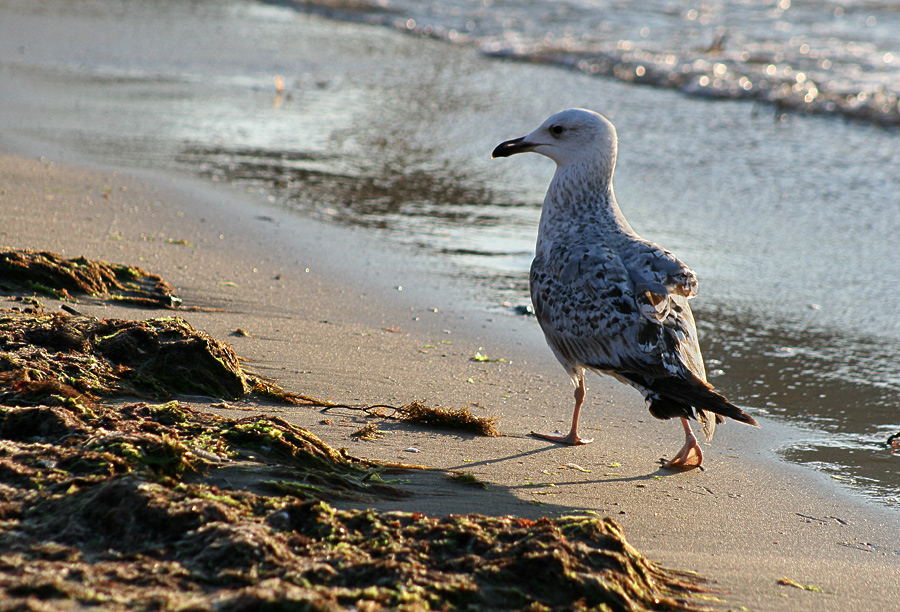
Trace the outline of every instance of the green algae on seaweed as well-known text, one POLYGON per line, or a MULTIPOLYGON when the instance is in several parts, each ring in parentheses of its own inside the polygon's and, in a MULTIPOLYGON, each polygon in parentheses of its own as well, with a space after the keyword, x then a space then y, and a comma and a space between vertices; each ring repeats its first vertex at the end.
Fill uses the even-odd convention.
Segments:
POLYGON ((68 259, 54 252, 0 247, 0 289, 7 291, 31 291, 59 299, 73 300, 73 294, 82 294, 147 307, 178 308, 183 300, 174 294, 174 289, 157 275, 153 275, 138 267, 114 264, 99 260, 90 260, 83 257, 68 259))
POLYGON ((275 417, 260 416, 236 420, 198 411, 174 401, 160 406, 143 403, 114 407, 99 405, 84 406, 77 402, 66 406, 0 406, 0 465, 15 472, 27 488, 43 491, 50 496, 89 484, 96 484, 118 474, 131 474, 143 479, 163 482, 184 481, 211 476, 218 470, 226 471, 230 464, 251 453, 257 461, 241 461, 240 468, 245 473, 271 474, 271 470, 256 470, 262 460, 282 466, 295 481, 320 485, 315 499, 348 499, 368 495, 386 495, 394 499, 404 495, 388 486, 370 487, 366 484, 369 475, 378 465, 334 450, 312 433, 275 417), (41 452, 47 456, 42 470, 19 469, 38 465, 41 452))
POLYGON ((248 385, 250 389, 250 393, 256 396, 287 404, 307 406, 317 406, 332 407, 337 404, 326 400, 323 400, 299 393, 287 391, 271 381, 245 370, 248 385))
POLYGON ((473 474, 466 472, 455 471, 448 474, 449 479, 457 483, 484 489, 488 489, 488 484, 479 479, 473 474))
POLYGON ((695 576, 666 570, 646 560, 627 543, 613 520, 579 516, 537 520, 471 515, 432 518, 416 513, 337 509, 322 501, 295 501, 294 495, 266 497, 247 490, 214 489, 200 482, 173 486, 165 481, 147 481, 128 474, 51 496, 37 494, 10 513, 0 527, 0 585, 7 601, 16 602, 23 595, 57 602, 64 598, 84 605, 104 600, 112 610, 154 605, 166 609, 181 607, 189 596, 193 609, 252 609, 267 602, 289 607, 313 601, 317 610, 356 608, 410 610, 447 609, 516 610, 520 609, 627 610, 701 610, 707 607, 691 595, 701 593, 695 576), (38 588, 39 577, 54 584, 54 588, 38 588))

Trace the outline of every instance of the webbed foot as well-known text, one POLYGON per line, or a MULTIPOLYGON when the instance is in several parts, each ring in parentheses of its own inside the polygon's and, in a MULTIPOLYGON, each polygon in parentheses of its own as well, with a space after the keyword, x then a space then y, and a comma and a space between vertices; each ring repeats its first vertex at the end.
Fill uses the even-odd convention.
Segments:
POLYGON ((575 445, 585 445, 593 442, 593 439, 585 439, 572 432, 565 435, 557 433, 552 434, 535 432, 531 432, 531 435, 553 442, 563 444, 574 446, 575 445))
POLYGON ((698 468, 702 468, 703 455, 696 439, 689 439, 675 457, 668 461, 662 460, 664 468, 674 470, 685 471, 698 468))

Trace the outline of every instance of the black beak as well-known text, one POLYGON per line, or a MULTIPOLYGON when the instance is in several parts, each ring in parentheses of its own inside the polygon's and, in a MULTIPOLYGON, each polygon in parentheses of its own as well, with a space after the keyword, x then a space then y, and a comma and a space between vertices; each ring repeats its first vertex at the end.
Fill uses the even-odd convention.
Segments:
POLYGON ((534 146, 532 143, 526 141, 524 136, 516 139, 510 140, 502 143, 495 148, 492 153, 492 158, 505 157, 524 152, 532 151, 534 146))

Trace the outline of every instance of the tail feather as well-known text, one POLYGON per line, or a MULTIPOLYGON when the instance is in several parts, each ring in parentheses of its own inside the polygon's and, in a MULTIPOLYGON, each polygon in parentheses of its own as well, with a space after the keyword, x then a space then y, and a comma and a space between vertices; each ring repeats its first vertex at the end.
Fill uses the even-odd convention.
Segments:
POLYGON ((696 377, 685 379, 669 377, 654 380, 645 386, 656 396, 651 403, 650 412, 658 418, 693 417, 695 412, 690 407, 696 408, 698 412, 706 411, 717 414, 714 423, 706 414, 699 418, 704 424, 704 430, 710 429, 708 436, 711 436, 715 422, 725 422, 721 417, 726 417, 753 426, 759 426, 755 419, 730 402, 723 396, 713 390, 712 385, 696 377), (708 422, 713 427, 707 427, 708 422))

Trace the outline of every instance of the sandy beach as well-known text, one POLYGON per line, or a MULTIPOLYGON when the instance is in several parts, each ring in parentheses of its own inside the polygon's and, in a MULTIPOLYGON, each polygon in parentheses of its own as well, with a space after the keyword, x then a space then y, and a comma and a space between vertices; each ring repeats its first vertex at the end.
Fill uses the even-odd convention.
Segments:
MULTIPOLYGON (((527 436, 532 429, 564 427, 569 415, 570 388, 547 352, 533 320, 494 317, 457 307, 451 293, 431 283, 402 256, 363 242, 364 235, 297 218, 244 194, 179 177, 75 167, 44 159, 5 155, 0 160, 4 183, 1 195, 3 244, 138 264, 174 284, 188 305, 221 308, 221 312, 184 312, 192 326, 229 341, 251 368, 296 391, 346 404, 405 403, 416 398, 447 406, 470 405, 476 415, 497 417, 504 438, 481 438, 383 421, 377 424, 384 437, 375 441, 355 441, 349 435, 365 420, 352 411, 327 415, 333 424, 324 426, 321 412, 307 408, 280 412, 280 416, 310 429, 332 445, 372 459, 415 462, 439 468, 467 470, 490 485, 465 495, 432 474, 411 475, 412 499, 379 503, 378 508, 443 514, 475 512, 533 518, 590 511, 613 517, 624 526, 629 541, 650 558, 671 567, 695 571, 709 578, 734 610, 886 610, 897 604, 900 560, 896 514, 855 497, 820 474, 779 461, 771 450, 791 433, 767 419, 759 431, 728 424, 707 450, 707 470, 676 475, 658 468, 657 460, 679 444, 674 426, 650 419, 639 396, 595 377, 590 384, 593 401, 583 423, 596 442, 581 448, 560 448, 527 436), (476 352, 508 360, 508 364, 473 361, 476 352), (784 578, 818 589, 807 591, 778 583, 784 578), (251 334, 245 337, 228 336, 239 327, 251 334)), ((134 309, 84 305, 78 308, 97 317, 135 317, 134 309)), ((235 414, 255 406, 237 404, 235 414)), ((212 411, 209 400, 194 404, 212 411)))

